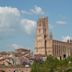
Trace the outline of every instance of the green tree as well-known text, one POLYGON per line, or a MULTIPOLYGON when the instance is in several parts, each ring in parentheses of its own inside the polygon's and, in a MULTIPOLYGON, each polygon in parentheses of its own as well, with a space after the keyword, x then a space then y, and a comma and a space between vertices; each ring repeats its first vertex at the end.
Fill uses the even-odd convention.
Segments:
POLYGON ((48 56, 45 62, 42 63, 38 62, 35 61, 32 66, 32 71, 30 72, 72 72, 72 57, 68 57, 68 58, 62 60, 58 60, 58 59, 52 56, 48 56))

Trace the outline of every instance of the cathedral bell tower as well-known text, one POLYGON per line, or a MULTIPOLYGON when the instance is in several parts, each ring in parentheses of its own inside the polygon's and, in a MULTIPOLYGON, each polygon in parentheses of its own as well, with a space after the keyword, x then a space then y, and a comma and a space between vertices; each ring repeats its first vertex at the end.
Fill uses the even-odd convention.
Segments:
POLYGON ((47 55, 47 47, 48 33, 48 17, 43 17, 39 18, 39 19, 37 23, 36 37, 35 44, 35 54, 39 55, 37 54, 42 55, 48 56, 47 55))

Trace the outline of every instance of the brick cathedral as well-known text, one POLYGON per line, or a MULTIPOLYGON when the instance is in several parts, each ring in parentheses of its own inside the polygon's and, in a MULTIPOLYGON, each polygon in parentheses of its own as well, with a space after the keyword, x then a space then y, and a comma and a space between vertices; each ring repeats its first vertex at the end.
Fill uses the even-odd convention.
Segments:
POLYGON ((67 40, 67 42, 60 41, 58 40, 54 40, 52 37, 52 33, 49 34, 48 29, 48 17, 41 17, 38 19, 37 26, 36 34, 35 45, 35 55, 37 55, 46 56, 51 55, 58 58, 59 59, 65 58, 72 55, 72 40, 67 40))

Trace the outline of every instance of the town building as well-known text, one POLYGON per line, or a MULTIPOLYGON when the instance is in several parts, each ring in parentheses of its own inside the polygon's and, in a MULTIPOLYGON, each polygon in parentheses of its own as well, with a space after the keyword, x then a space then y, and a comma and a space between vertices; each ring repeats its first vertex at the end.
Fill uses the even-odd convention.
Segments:
POLYGON ((30 64, 32 62, 30 62, 32 59, 32 52, 30 50, 23 48, 19 48, 17 49, 13 52, 0 52, 0 65, 11 66, 17 65, 21 65, 30 64))
POLYGON ((30 68, 31 62, 30 61, 32 57, 32 54, 30 50, 23 48, 19 48, 17 49, 13 52, 0 52, 0 72, 31 72, 31 66, 30 68))
POLYGON ((53 39, 52 33, 49 33, 48 24, 48 17, 40 17, 37 23, 36 35, 35 42, 35 56, 39 56, 37 55, 42 56, 46 56, 51 55, 58 58, 58 59, 62 59, 72 55, 72 40, 67 40, 67 42, 56 40, 53 39))

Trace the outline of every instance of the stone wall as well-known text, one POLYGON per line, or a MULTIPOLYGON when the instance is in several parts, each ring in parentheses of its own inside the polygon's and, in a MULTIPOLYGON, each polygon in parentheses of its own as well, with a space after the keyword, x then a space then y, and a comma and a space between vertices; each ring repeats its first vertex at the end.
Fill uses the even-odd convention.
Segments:
POLYGON ((31 72, 31 68, 21 67, 22 68, 18 67, 17 68, 11 67, 2 67, 4 68, 0 67, 0 72, 31 72))

